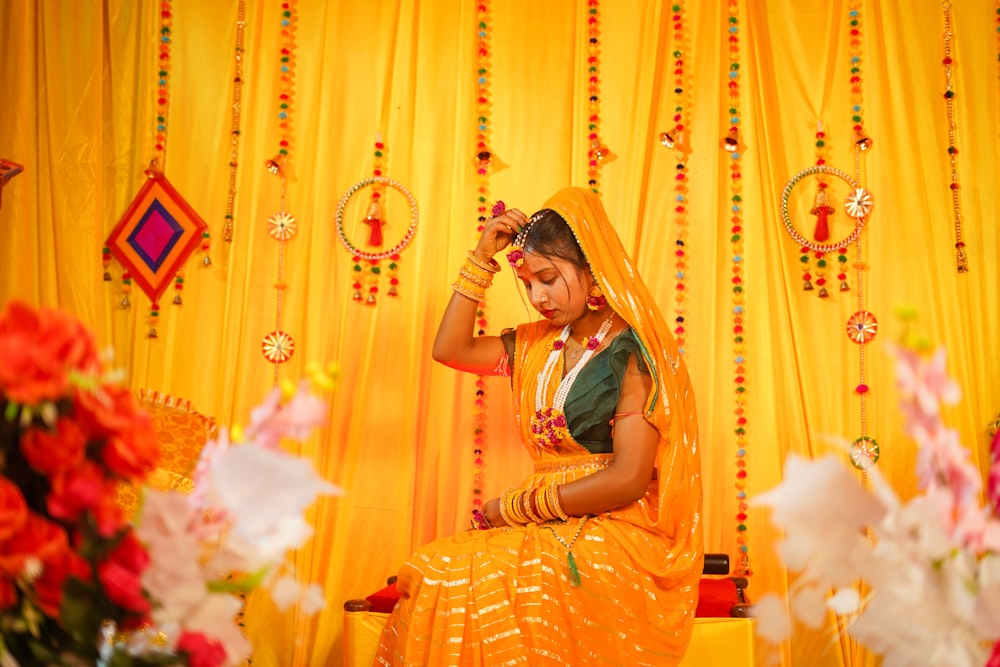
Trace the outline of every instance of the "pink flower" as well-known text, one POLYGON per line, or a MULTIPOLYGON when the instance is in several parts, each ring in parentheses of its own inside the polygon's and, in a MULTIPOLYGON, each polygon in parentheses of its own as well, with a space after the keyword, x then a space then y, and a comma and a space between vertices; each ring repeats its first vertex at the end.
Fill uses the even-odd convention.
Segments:
POLYGON ((251 423, 245 432, 246 438, 268 448, 275 449, 279 447, 281 437, 287 437, 299 441, 303 440, 318 426, 324 423, 327 411, 326 403, 320 398, 308 393, 308 382, 302 382, 297 391, 286 404, 281 404, 281 389, 274 389, 265 401, 251 413, 251 423))
POLYGON ((150 558, 150 566, 143 571, 142 582, 147 591, 158 604, 153 616, 159 622, 182 620, 201 604, 209 593, 205 577, 197 557, 202 549, 196 524, 198 520, 197 512, 182 495, 149 489, 145 493, 141 512, 136 529, 136 535, 145 545, 150 558))

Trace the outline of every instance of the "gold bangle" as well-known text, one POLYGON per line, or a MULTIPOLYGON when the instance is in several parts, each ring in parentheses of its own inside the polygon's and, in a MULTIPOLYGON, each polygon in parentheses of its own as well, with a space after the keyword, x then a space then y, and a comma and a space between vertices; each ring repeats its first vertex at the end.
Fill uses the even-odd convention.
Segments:
POLYGON ((554 521, 558 518, 555 514, 549 499, 550 493, 549 489, 547 488, 539 488, 535 497, 537 512, 544 522, 554 521))
POLYGON ((504 491, 501 496, 500 503, 500 512, 502 517, 507 524, 512 526, 519 525, 524 525, 529 522, 516 511, 515 507, 520 501, 516 497, 519 489, 512 487, 504 491))
POLYGON ((535 497, 537 493, 537 489, 532 488, 524 492, 522 498, 522 507, 527 518, 533 523, 545 523, 536 512, 533 506, 535 497))
POLYGON ((524 492, 521 488, 512 487, 508 502, 508 512, 517 524, 522 525, 529 523, 529 520, 523 510, 523 500, 524 492))
POLYGON ((562 509, 559 497, 558 490, 558 486, 554 480, 548 488, 549 500, 553 510, 556 516, 563 521, 569 521, 569 515, 562 509))
POLYGON ((475 251, 471 250, 468 253, 468 260, 472 262, 476 266, 492 274, 498 273, 500 271, 501 267, 495 259, 491 258, 487 265, 482 264, 475 255, 475 251))
POLYGON ((482 289, 477 290, 475 286, 465 281, 461 279, 461 278, 451 285, 451 288, 457 293, 461 295, 477 302, 477 303, 482 302, 485 298, 485 293, 482 289))
POLYGON ((495 272, 486 269, 481 265, 475 262, 471 257, 467 257, 462 269, 464 271, 470 276, 474 276, 488 283, 492 283, 495 272))
POLYGON ((459 275, 471 282, 485 289, 491 286, 492 282, 492 275, 487 280, 474 274, 468 270, 467 266, 463 266, 459 271, 459 275))

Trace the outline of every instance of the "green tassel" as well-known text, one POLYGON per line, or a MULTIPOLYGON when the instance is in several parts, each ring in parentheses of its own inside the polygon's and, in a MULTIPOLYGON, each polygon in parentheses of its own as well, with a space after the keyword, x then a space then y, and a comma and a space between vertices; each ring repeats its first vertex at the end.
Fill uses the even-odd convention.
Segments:
POLYGON ((571 551, 567 551, 567 559, 570 575, 570 585, 573 587, 579 587, 582 583, 577 565, 574 557, 571 551))

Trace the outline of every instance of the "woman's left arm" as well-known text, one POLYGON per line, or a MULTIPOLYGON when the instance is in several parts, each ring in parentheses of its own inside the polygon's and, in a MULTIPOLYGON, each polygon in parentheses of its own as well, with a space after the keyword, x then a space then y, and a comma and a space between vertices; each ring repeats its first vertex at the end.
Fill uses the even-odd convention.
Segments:
POLYGON ((612 465, 589 476, 558 486, 561 509, 571 516, 602 513, 638 500, 645 494, 652 477, 659 438, 658 432, 643 416, 648 397, 653 387, 652 377, 646 372, 640 371, 637 358, 633 355, 629 360, 623 377, 621 394, 616 409, 613 436, 614 461, 612 465))

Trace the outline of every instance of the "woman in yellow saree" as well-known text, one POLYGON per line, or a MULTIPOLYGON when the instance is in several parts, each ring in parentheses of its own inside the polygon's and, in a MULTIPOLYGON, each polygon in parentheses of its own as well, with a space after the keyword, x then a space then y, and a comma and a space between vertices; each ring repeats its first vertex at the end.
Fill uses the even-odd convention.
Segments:
POLYGON ((529 479, 486 503, 474 519, 477 529, 436 541, 417 551, 402 568, 396 583, 402 596, 383 632, 375 665, 652 665, 666 667, 679 663, 690 637, 703 561, 700 464, 694 399, 687 371, 662 316, 634 268, 596 195, 580 187, 559 191, 530 219, 517 209, 497 209, 460 272, 435 340, 434 357, 447 365, 478 374, 511 374, 515 412, 526 449, 535 462, 529 479), (542 319, 492 337, 473 335, 477 307, 499 266, 494 257, 503 250, 542 319))

